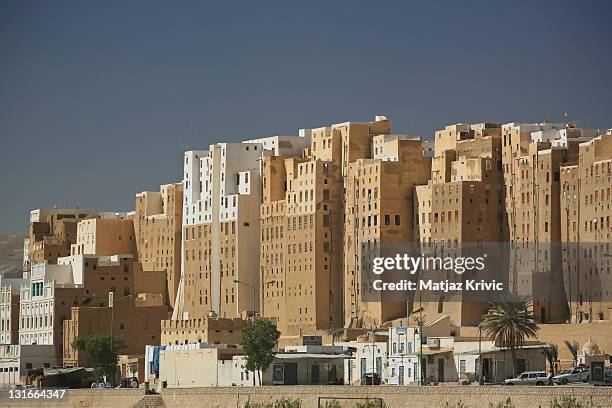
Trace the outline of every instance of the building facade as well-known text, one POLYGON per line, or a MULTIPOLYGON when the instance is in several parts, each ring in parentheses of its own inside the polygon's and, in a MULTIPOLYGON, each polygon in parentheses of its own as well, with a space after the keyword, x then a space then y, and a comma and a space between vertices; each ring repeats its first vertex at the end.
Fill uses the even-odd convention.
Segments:
POLYGON ((180 279, 181 267, 181 233, 183 201, 182 183, 161 185, 159 192, 143 192, 136 195, 135 208, 133 219, 138 259, 146 270, 161 270, 166 272, 166 289, 168 304, 172 307, 175 303, 180 279))

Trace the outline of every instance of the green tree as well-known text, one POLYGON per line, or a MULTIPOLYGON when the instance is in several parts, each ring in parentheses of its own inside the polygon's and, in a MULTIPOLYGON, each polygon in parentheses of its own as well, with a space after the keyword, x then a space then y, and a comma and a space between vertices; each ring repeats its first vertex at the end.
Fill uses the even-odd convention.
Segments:
POLYGON ((513 366, 513 372, 516 376, 516 351, 524 345, 526 338, 535 336, 540 327, 535 323, 533 314, 529 310, 532 305, 532 300, 528 297, 524 297, 513 294, 507 294, 499 297, 491 301, 488 312, 483 317, 483 330, 497 343, 502 347, 506 348, 511 351, 513 366))
POLYGON ((250 371, 257 372, 260 384, 262 384, 261 379, 262 371, 266 370, 272 362, 274 357, 274 348, 278 340, 280 333, 275 326, 268 320, 256 319, 248 322, 247 326, 243 329, 241 341, 241 345, 246 355, 246 363, 245 368, 250 371))
POLYGON ((549 342, 547 347, 543 349, 543 353, 550 366, 550 370, 553 376, 555 375, 555 368, 554 364, 558 359, 558 347, 557 345, 549 342))
POLYGON ((567 340, 564 340, 564 343, 566 346, 570 351, 573 357, 573 365, 576 366, 577 364, 578 357, 577 356, 578 349, 578 345, 575 341, 571 342, 567 340))
POLYGON ((72 345, 75 348, 88 354, 91 364, 97 375, 104 375, 113 382, 118 370, 118 350, 125 347, 122 337, 113 337, 113 345, 111 353, 111 336, 107 335, 93 335, 86 338, 77 338, 72 345))

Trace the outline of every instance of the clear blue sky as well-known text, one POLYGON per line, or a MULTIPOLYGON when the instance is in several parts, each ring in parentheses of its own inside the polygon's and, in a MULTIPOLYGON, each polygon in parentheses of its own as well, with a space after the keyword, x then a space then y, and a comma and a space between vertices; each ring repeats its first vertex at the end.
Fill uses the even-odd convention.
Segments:
POLYGON ((117 211, 133 209, 134 193, 158 188, 158 184, 181 180, 181 143, 198 149, 219 141, 232 141, 278 134, 295 134, 300 127, 315 127, 348 120, 367 121, 377 114, 387 114, 395 132, 431 137, 434 130, 446 124, 463 121, 539 121, 550 110, 556 120, 566 111, 584 127, 612 128, 612 1, 409 2, 271 1, 220 2, 186 1, 4 1, 0 2, 0 232, 25 232, 29 208, 66 205, 117 211))

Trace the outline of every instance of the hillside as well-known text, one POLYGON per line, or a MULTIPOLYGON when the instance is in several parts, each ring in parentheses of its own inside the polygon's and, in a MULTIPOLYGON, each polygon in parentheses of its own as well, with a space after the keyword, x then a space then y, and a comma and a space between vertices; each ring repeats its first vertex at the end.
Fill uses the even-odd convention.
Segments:
POLYGON ((21 274, 23 258, 23 247, 24 237, 21 235, 4 235, 0 234, 0 274, 3 275, 9 274, 14 275, 19 275, 21 274))

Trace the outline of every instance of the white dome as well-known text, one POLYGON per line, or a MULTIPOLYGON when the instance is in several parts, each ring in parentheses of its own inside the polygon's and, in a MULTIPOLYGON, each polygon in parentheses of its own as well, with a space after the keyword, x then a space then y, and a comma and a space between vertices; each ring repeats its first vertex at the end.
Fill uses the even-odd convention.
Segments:
POLYGON ((583 345, 582 350, 585 355, 593 356, 595 354, 600 354, 600 350, 596 343, 593 342, 591 338, 583 345))

